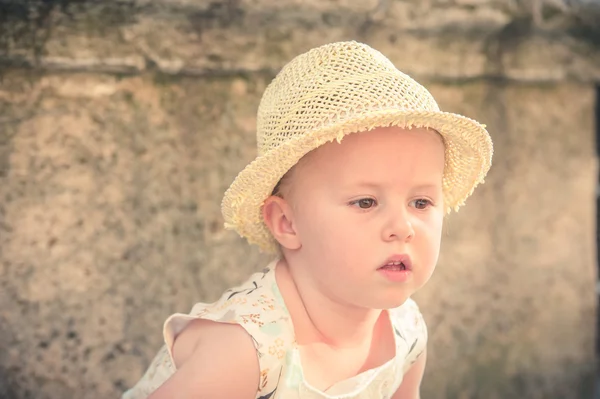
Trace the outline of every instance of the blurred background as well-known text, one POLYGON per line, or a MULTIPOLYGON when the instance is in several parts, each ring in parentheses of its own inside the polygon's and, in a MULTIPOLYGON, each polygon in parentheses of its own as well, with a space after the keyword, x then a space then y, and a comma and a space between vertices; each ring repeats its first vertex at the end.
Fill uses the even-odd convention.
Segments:
POLYGON ((214 301, 223 290, 264 266, 267 259, 231 232, 224 232, 219 205, 223 193, 238 172, 255 156, 255 114, 265 86, 288 60, 308 49, 329 42, 352 39, 366 43, 383 52, 401 69, 428 87, 444 110, 461 113, 487 124, 496 148, 490 176, 460 212, 448 218, 439 266, 430 283, 416 296, 430 328, 429 361, 421 395, 426 398, 594 398, 597 352, 597 138, 600 120, 600 1, 592 0, 95 0, 0 0, 0 399, 116 398, 139 378, 162 343, 162 322, 172 312, 188 312, 195 301, 214 301))

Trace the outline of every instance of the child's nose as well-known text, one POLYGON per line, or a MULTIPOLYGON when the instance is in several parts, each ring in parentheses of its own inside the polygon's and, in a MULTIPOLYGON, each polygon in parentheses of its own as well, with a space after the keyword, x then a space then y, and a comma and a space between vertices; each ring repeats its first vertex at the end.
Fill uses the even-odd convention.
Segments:
POLYGON ((399 241, 409 242, 414 237, 415 233, 413 226, 410 220, 410 216, 406 210, 396 211, 391 214, 386 225, 383 230, 383 239, 386 241, 401 240, 399 241))

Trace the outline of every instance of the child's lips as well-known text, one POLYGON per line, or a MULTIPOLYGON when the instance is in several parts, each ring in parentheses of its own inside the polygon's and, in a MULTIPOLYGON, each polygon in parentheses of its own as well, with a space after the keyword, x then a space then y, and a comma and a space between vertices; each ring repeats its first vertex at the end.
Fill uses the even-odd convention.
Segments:
POLYGON ((405 254, 398 254, 390 257, 382 266, 378 268, 378 271, 389 280, 395 282, 404 282, 408 281, 412 274, 412 264, 409 256, 405 254))
POLYGON ((390 281, 395 282, 401 283, 406 282, 410 279, 412 275, 412 271, 408 269, 393 268, 385 266, 378 269, 379 274, 380 273, 390 281))
POLYGON ((406 254, 396 254, 389 257, 386 261, 379 269, 380 270, 401 271, 405 270, 410 272, 412 269, 412 265, 410 257, 406 254))

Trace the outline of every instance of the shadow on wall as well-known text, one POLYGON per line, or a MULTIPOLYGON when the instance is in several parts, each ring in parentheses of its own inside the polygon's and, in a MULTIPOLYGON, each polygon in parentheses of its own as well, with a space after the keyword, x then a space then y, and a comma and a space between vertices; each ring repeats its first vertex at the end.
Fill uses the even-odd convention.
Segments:
POLYGON ((82 15, 91 10, 89 21, 111 21, 108 25, 100 23, 88 26, 90 31, 97 30, 101 32, 132 21, 131 17, 135 15, 134 11, 140 8, 135 6, 135 1, 127 1, 117 0, 100 2, 92 0, 46 0, 42 1, 32 0, 0 0, 0 61, 13 67, 30 67, 36 64, 44 53, 45 45, 55 29, 63 22, 71 22, 82 15), (14 48, 26 49, 33 54, 34 64, 32 65, 27 56, 19 57, 19 53, 14 54, 14 48))

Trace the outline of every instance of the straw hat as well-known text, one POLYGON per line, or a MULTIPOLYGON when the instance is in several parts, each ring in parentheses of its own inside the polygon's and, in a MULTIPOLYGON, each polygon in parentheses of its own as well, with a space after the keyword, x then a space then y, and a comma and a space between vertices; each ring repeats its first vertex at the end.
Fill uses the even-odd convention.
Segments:
POLYGON ((259 106, 257 118, 257 138, 258 156, 236 178, 224 195, 222 209, 226 228, 235 230, 252 244, 256 244, 265 252, 277 252, 277 244, 262 219, 262 206, 284 174, 298 162, 305 154, 330 141, 341 141, 345 135, 387 126, 431 128, 440 133, 445 143, 445 168, 443 180, 444 199, 448 211, 458 209, 484 179, 491 165, 492 143, 484 125, 463 116, 441 111, 431 94, 417 82, 397 69, 383 54, 364 44, 352 41, 328 44, 311 50, 296 57, 284 67, 266 89, 259 106))

